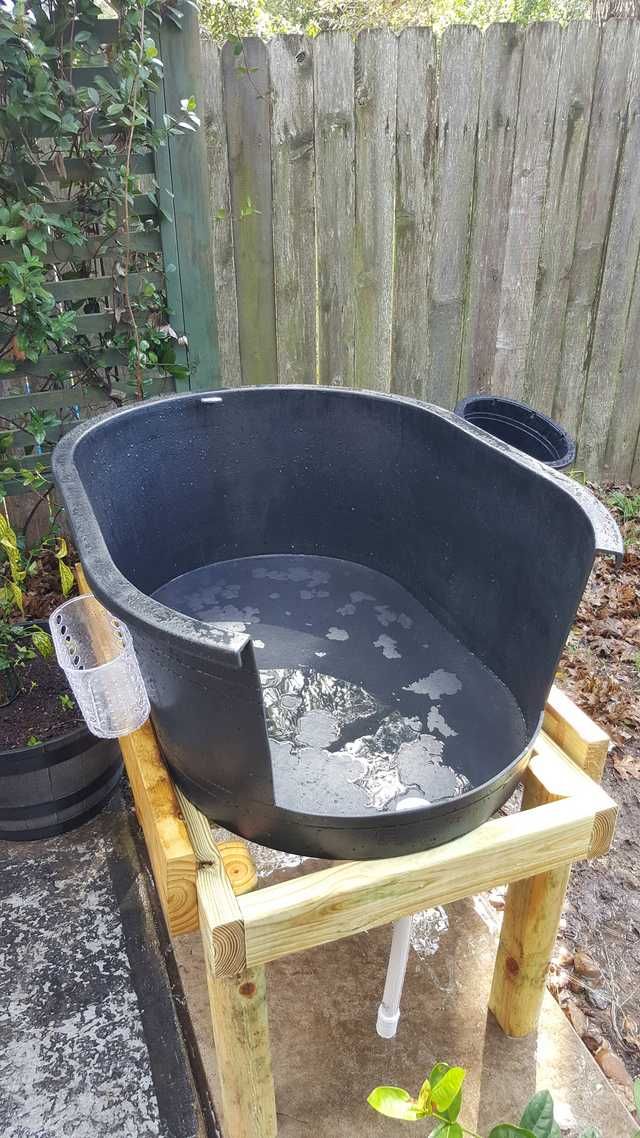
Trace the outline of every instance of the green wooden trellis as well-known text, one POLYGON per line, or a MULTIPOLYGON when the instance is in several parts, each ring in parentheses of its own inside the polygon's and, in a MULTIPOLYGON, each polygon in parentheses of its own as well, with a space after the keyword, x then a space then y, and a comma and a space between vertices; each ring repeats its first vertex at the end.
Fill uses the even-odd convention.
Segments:
MULTIPOLYGON (((170 135, 167 144, 133 158, 132 170, 140 180, 141 192, 135 196, 133 212, 147 223, 144 231, 131 234, 130 249, 158 255, 153 269, 129 275, 129 291, 134 294, 147 280, 166 291, 169 319, 176 332, 188 342, 180 357, 189 370, 188 380, 175 380, 159 373, 147 373, 146 395, 161 395, 183 390, 206 390, 221 385, 207 188, 206 148, 203 132, 170 135), (154 175, 159 187, 154 198, 143 191, 145 175, 154 175)), ((13 452, 23 468, 40 467, 46 477, 55 441, 78 420, 115 406, 98 387, 77 382, 76 373, 86 369, 88 358, 98 374, 106 367, 113 368, 111 387, 124 401, 131 398, 126 356, 120 350, 101 347, 99 337, 113 326, 118 284, 111 270, 121 240, 104 243, 99 237, 76 249, 56 240, 48 250, 46 260, 54 271, 56 264, 75 267, 91 259, 91 274, 51 281, 47 286, 60 304, 90 301, 93 311, 78 311, 77 330, 88 337, 88 354, 56 353, 25 364, 0 382, 0 429, 11 427, 32 409, 54 411, 62 420, 62 425, 51 430, 42 446, 34 448, 32 435, 25 431, 13 431, 13 452), (52 388, 48 376, 53 372, 65 374, 52 388)), ((163 114, 180 115, 180 99, 200 93, 200 45, 197 12, 191 4, 184 3, 180 27, 166 19, 157 33, 158 50, 164 64, 164 76, 150 108, 154 120, 161 124, 163 114)), ((77 68, 71 75, 83 86, 100 74, 109 75, 108 47, 117 37, 118 25, 115 19, 100 20, 102 50, 100 62, 90 68, 77 68)), ((58 185, 61 198, 47 207, 62 213, 68 206, 63 193, 69 182, 91 178, 91 168, 72 158, 66 161, 66 180, 61 180, 58 171, 48 172, 58 185)), ((16 257, 14 249, 0 245, 0 261, 16 257)), ((24 489, 18 481, 7 488, 19 494, 24 489)))

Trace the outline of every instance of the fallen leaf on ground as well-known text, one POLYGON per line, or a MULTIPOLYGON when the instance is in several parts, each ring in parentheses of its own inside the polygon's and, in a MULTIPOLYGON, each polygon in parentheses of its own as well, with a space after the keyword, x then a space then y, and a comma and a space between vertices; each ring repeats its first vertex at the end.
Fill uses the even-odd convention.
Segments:
POLYGON ((578 975, 590 978, 599 978, 601 975, 601 969, 594 959, 587 952, 577 951, 574 956, 574 967, 578 975))
POLYGON ((621 779, 625 781, 631 779, 640 780, 640 759, 634 758, 628 755, 623 755, 619 756, 614 754, 611 761, 614 769, 621 779))
POLYGON ((588 1021, 586 1015, 574 1002, 570 1001, 563 1005, 563 1010, 577 1034, 581 1037, 585 1034, 588 1028, 588 1021))
POLYGON ((604 1074, 615 1083, 624 1086, 631 1087, 633 1084, 633 1080, 626 1068, 623 1061, 613 1052, 605 1044, 596 1051, 595 1058, 604 1074))

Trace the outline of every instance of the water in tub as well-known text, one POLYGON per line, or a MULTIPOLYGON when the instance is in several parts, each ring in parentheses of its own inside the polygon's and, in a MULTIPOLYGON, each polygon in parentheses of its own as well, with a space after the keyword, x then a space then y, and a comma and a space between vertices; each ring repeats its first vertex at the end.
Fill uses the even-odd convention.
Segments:
POLYGON ((274 798, 278 805, 312 814, 362 815, 393 810, 408 796, 432 802, 453 798, 477 784, 473 763, 490 746, 498 769, 503 751, 505 767, 525 745, 524 723, 513 697, 495 675, 455 639, 415 597, 388 576, 354 563, 320 556, 266 555, 215 563, 178 577, 155 592, 158 601, 214 626, 251 635, 261 677, 273 765, 274 798))

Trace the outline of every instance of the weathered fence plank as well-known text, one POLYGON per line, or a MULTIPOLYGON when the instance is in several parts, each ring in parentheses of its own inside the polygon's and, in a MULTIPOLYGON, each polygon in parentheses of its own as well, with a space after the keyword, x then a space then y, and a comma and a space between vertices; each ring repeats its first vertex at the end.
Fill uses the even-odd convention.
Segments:
POLYGON ((632 481, 636 484, 640 484, 640 407, 640 258, 636 265, 635 277, 631 299, 615 403, 611 417, 605 459, 608 470, 624 481, 632 481), (634 474, 634 453, 636 449, 639 466, 634 474))
POLYGON ((221 56, 206 46, 205 115, 209 149, 209 200, 224 383, 313 382, 397 391, 451 407, 459 395, 472 391, 502 392, 551 413, 579 438, 578 463, 590 472, 638 477, 640 338, 640 198, 635 184, 640 163, 638 24, 610 20, 604 28, 587 21, 567 25, 493 25, 483 36, 475 27, 455 25, 444 32, 436 68, 436 45, 430 29, 409 28, 399 36, 382 29, 361 33, 355 45, 346 33, 326 33, 308 43, 299 36, 274 39, 267 48, 254 38, 224 48, 221 56))
POLYGON ((559 24, 549 23, 532 24, 526 31, 523 58, 506 242, 492 391, 521 399, 525 385, 525 367, 532 317, 542 232, 542 220, 547 184, 548 165, 553 132, 562 40, 559 24))
POLYGON ((280 383, 314 383, 316 378, 315 235, 313 69, 311 42, 299 34, 273 39, 269 45, 271 88, 271 137, 273 204, 273 239, 278 378, 280 383))
POLYGON ((358 387, 389 391, 391 367, 391 338, 395 173, 395 131, 396 109, 397 43, 395 35, 386 28, 362 32, 357 39, 355 54, 356 185, 355 263, 356 267, 355 360, 355 382, 358 387))
MULTIPOLYGON (((617 403, 617 418, 624 418, 628 411, 625 399, 617 400, 626 329, 640 245, 640 23, 633 28, 634 54, 630 75, 627 127, 619 167, 615 197, 613 202, 589 360, 579 436, 581 464, 590 475, 603 469, 609 428, 614 407, 617 403)), ((639 402, 640 392, 637 386, 635 402, 639 402)))
POLYGON ((252 37, 242 40, 242 53, 236 54, 235 45, 225 44, 222 55, 225 109, 226 115, 240 346, 243 383, 248 384, 272 383, 277 381, 276 336, 272 228, 272 185, 271 174, 269 69, 266 46, 259 39, 252 37))
POLYGON ((519 26, 505 23, 491 26, 485 34, 477 145, 475 190, 469 263, 467 303, 459 389, 461 393, 491 390, 494 367, 505 252, 522 57, 523 33, 519 26))
POLYGON ((562 336, 579 208, 581 171, 588 134, 592 98, 600 39, 600 27, 591 21, 569 23, 563 32, 562 57, 556 103, 556 109, 536 285, 525 368, 524 399, 546 413, 552 413, 561 355, 562 336))
POLYGON ((232 215, 224 101, 221 52, 218 46, 209 41, 202 41, 203 70, 203 128, 206 136, 208 165, 208 205, 211 230, 221 376, 222 386, 232 387, 242 384, 240 357, 232 215))
POLYGON ((398 41, 398 72, 396 129, 397 169, 395 216, 395 243, 392 332, 391 391, 424 398, 428 370, 429 344, 427 287, 433 213, 433 185, 437 122, 436 45, 431 30, 426 28, 410 28, 403 32, 398 41))
POLYGON ((354 385, 355 328, 354 289, 355 160, 354 76, 354 43, 348 32, 321 34, 314 43, 315 162, 318 334, 318 379, 321 384, 347 386, 354 385))
POLYGON ((629 26, 623 22, 611 20, 604 26, 593 97, 589 137, 583 171, 579 213, 565 318, 559 379, 554 402, 554 413, 571 433, 576 434, 579 426, 585 386, 585 371, 592 327, 593 306, 596 302, 616 180, 620 145, 623 136, 627 98, 627 78, 632 48, 629 26))
MULTIPOLYGON (((178 135, 170 135, 168 143, 174 192, 173 213, 175 226, 185 331, 188 338, 190 385, 192 389, 206 389, 219 386, 220 378, 211 235, 208 212, 206 144, 202 133, 187 131, 178 135)), ((200 90, 202 85, 200 39, 197 8, 185 5, 179 29, 169 19, 162 22, 159 32, 163 69, 162 89, 167 113, 181 118, 181 100, 200 90)))
POLYGON ((429 359, 426 398, 438 404, 452 408, 457 396, 467 274, 469 230, 473 190, 483 38, 478 28, 455 25, 446 30, 443 36, 439 89, 437 170, 434 203, 433 241, 429 286, 429 359))

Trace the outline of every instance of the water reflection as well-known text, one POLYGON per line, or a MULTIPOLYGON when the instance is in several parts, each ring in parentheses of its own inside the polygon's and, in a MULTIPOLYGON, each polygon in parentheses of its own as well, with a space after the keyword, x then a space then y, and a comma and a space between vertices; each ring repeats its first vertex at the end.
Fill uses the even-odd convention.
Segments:
POLYGON ((434 723, 445 737, 441 739, 427 730, 420 715, 409 716, 383 704, 360 686, 306 667, 291 669, 272 669, 261 672, 269 736, 271 741, 276 801, 283 806, 304 811, 314 803, 316 811, 324 797, 324 809, 332 813, 393 810, 406 795, 419 796, 425 803, 455 797, 469 787, 469 781, 445 762, 446 735, 455 735, 439 712, 434 723))

